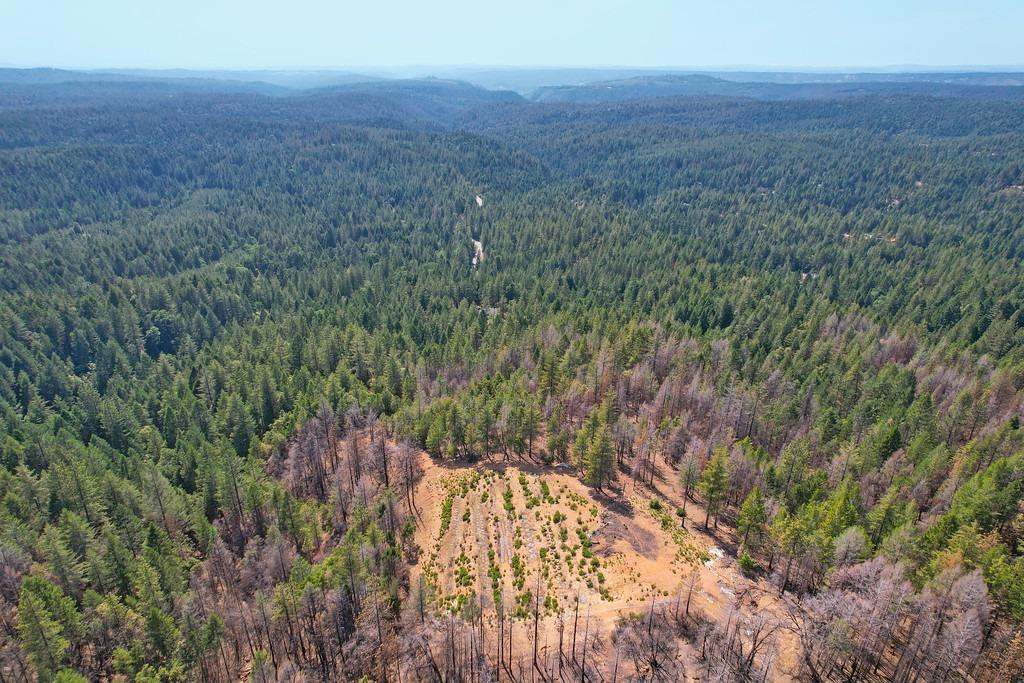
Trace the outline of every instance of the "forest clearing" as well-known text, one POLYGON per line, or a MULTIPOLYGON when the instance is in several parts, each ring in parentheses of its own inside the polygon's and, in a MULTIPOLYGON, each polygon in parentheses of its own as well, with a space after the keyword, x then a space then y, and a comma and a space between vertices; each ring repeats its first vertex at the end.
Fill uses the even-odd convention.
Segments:
MULTIPOLYGON (((535 637, 540 650, 553 659, 561 640, 566 657, 575 630, 582 648, 585 627, 603 659, 615 659, 615 645, 609 638, 621 617, 645 614, 654 607, 676 612, 683 620, 692 611, 714 620, 770 615, 775 624, 774 637, 759 654, 783 666, 772 668, 774 680, 788 680, 783 672, 793 665, 795 638, 785 629, 787 603, 767 581, 744 577, 734 558, 715 543, 737 544, 733 532, 722 524, 712 537, 696 520, 685 520, 685 531, 676 512, 681 497, 627 484, 624 489, 606 496, 584 485, 572 471, 520 461, 504 462, 497 454, 474 465, 438 464, 424 452, 421 457, 423 475, 414 494, 417 523, 416 542, 422 551, 420 562, 411 569, 411 583, 428 582, 443 609, 459 615, 478 606, 485 629, 495 633, 512 630, 519 664, 530 659, 535 637)), ((687 508, 695 515, 701 510, 692 499, 687 508)), ((545 670, 558 668, 549 661, 545 670)), ((623 674, 630 665, 623 661, 623 674)))

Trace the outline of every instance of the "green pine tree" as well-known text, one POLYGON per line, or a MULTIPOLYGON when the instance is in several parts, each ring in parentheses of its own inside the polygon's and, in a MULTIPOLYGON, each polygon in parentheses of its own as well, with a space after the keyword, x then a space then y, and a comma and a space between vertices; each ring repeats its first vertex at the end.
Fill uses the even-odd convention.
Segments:
POLYGON ((729 479, 729 471, 727 459, 727 452, 725 447, 719 447, 714 453, 705 468, 700 481, 699 488, 706 501, 706 510, 705 529, 707 529, 711 515, 715 516, 715 528, 717 529, 721 507, 728 487, 729 479))
POLYGON ((612 444, 612 439, 608 425, 603 423, 598 425, 595 435, 590 441, 586 458, 586 482, 600 491, 612 474, 614 463, 614 450, 612 444))
POLYGON ((73 640, 81 629, 81 618, 72 599, 64 595, 58 587, 38 577, 28 576, 23 581, 18 606, 18 620, 17 627, 22 648, 34 666, 41 681, 51 681, 57 671, 67 663, 73 640))
POLYGON ((739 510, 737 522, 737 529, 742 536, 741 548, 746 549, 749 543, 756 546, 764 530, 764 526, 767 520, 767 513, 763 495, 759 487, 755 487, 744 500, 739 510))

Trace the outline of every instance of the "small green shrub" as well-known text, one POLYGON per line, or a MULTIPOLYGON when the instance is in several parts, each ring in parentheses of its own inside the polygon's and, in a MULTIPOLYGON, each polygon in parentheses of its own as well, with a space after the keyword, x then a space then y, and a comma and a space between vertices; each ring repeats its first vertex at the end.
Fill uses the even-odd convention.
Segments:
POLYGON ((439 533, 439 538, 444 536, 450 525, 452 512, 452 508, 454 501, 455 493, 450 493, 444 500, 442 504, 441 517, 441 523, 439 533))
POLYGON ((754 559, 745 550, 739 558, 738 563, 745 576, 750 576, 755 572, 757 565, 754 559))

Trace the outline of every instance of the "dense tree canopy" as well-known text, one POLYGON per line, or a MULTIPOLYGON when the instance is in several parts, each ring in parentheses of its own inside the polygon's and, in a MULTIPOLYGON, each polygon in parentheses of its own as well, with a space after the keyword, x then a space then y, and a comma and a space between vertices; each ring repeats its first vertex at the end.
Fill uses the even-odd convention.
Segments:
MULTIPOLYGON (((95 680, 118 674, 140 681, 276 679, 302 670, 311 680, 388 679, 396 669, 429 672, 423 615, 430 587, 408 582, 416 447, 439 459, 474 460, 490 455, 569 464, 589 484, 613 497, 625 479, 653 486, 655 470, 704 508, 704 526, 736 525, 749 566, 807 599, 798 621, 807 676, 867 676, 881 665, 903 680, 972 676, 1018 671, 1024 603, 1024 430, 1024 110, 1013 102, 900 95, 776 102, 696 97, 603 104, 540 104, 447 83, 276 98, 245 94, 86 97, 4 94, 0 104, 0 665, 4 680, 95 680), (823 638, 850 627, 862 639, 823 638)), ((721 656, 737 677, 743 661, 721 656)))

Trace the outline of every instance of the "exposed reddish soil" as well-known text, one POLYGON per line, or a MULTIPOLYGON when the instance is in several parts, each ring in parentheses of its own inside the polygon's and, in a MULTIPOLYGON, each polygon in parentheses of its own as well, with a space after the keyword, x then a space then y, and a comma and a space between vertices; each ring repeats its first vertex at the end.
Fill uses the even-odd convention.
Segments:
MULTIPOLYGON (((703 512, 692 500, 687 503, 689 518, 682 530, 674 511, 682 502, 680 493, 665 485, 655 489, 630 483, 608 496, 584 485, 570 469, 488 461, 465 466, 438 463, 425 454, 421 455, 424 474, 414 494, 420 514, 416 540, 423 552, 413 571, 413 581, 423 572, 435 587, 440 606, 457 612, 469 600, 482 605, 485 625, 497 628, 496 596, 521 624, 523 642, 532 638, 533 593, 540 593, 540 642, 557 640, 558 614, 571 621, 578 595, 581 612, 589 612, 592 627, 602 632, 606 648, 618 617, 647 611, 652 604, 673 605, 688 592, 688 576, 697 571, 691 606, 722 622, 733 608, 746 615, 767 611, 780 620, 785 620, 785 600, 767 580, 746 578, 726 549, 738 546, 732 531, 723 525, 707 534, 702 528, 703 512), (446 501, 451 501, 447 527, 441 532, 446 501), (652 497, 661 502, 660 509, 651 508, 652 497), (491 579, 499 572, 496 591, 491 579)), ((798 652, 794 637, 781 630, 776 680, 786 680, 784 672, 793 670, 798 652)))

